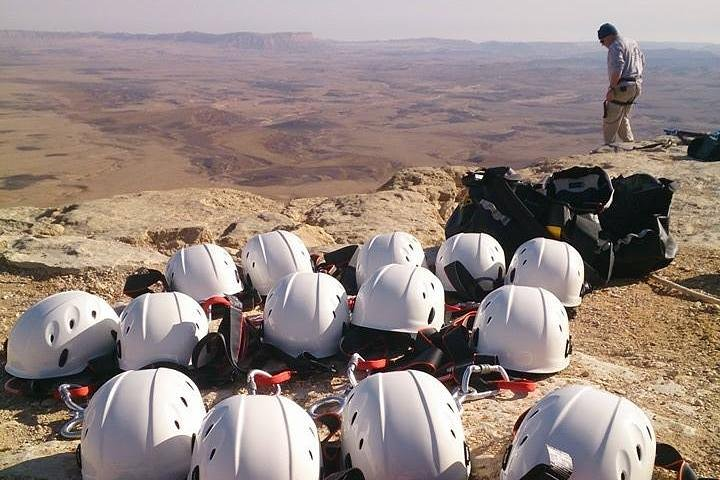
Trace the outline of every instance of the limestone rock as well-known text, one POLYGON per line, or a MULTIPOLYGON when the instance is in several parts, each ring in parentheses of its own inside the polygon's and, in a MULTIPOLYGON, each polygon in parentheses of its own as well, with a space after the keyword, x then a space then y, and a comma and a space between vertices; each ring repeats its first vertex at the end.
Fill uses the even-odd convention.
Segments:
POLYGON ((244 246, 249 238, 257 234, 281 229, 284 230, 291 230, 297 227, 297 222, 288 216, 278 212, 272 211, 263 211, 253 214, 249 214, 240 218, 236 218, 221 234, 217 242, 221 246, 240 249, 244 246))
POLYGON ((399 190, 390 190, 367 194, 349 195, 327 199, 313 207, 306 213, 306 223, 321 227, 339 243, 362 243, 373 235, 395 231, 405 231, 414 235, 425 245, 435 245, 443 240, 443 221, 434 205, 421 193, 399 190))
POLYGON ((12 207, 8 208, 0 209, 0 232, 5 234, 26 232, 36 223, 38 218, 46 211, 44 209, 33 207, 12 207))
POLYGON ((283 208, 282 204, 270 199, 239 190, 229 189, 205 189, 192 188, 180 190, 139 192, 141 193, 120 195, 106 199, 101 199, 67 207, 55 215, 55 221, 64 225, 70 234, 119 239, 131 243, 142 244, 152 237, 148 232, 181 231, 187 228, 206 229, 205 241, 218 238, 229 225, 241 218, 254 215, 259 211, 279 212, 283 208))
POLYGON ((88 270, 130 269, 142 266, 151 267, 163 267, 167 260, 166 256, 153 251, 110 240, 99 240, 76 236, 66 236, 39 238, 26 235, 7 242, 7 249, 0 253, 0 261, 14 268, 47 274, 79 273, 88 270))
POLYGON ((470 169, 466 167, 445 167, 441 168, 425 167, 401 169, 389 180, 379 188, 380 191, 391 190, 402 190, 418 192, 424 196, 432 203, 436 205, 441 218, 447 219, 452 212, 459 196, 464 190, 461 183, 461 178, 470 169))

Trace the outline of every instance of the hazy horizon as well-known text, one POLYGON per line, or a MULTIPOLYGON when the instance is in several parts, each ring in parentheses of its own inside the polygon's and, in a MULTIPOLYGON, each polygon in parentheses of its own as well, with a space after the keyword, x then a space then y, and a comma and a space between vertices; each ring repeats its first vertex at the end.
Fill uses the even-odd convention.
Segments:
POLYGON ((0 30, 22 30, 87 32, 168 33, 195 31, 220 34, 245 31, 262 33, 311 31, 317 38, 344 41, 392 40, 414 38, 436 38, 474 41, 525 42, 575 42, 596 41, 595 32, 601 23, 609 21, 617 25, 621 33, 645 42, 720 43, 720 31, 717 27, 720 5, 716 0, 691 0, 683 3, 682 8, 668 0, 636 0, 623 6, 623 14, 608 14, 601 2, 586 0, 543 2, 536 0, 519 0, 509 5, 499 0, 488 0, 481 3, 464 0, 393 0, 387 3, 376 0, 270 0, 260 3, 243 0, 215 0, 201 4, 192 0, 156 0, 150 3, 139 0, 112 1, 108 0, 0 0, 0 30))

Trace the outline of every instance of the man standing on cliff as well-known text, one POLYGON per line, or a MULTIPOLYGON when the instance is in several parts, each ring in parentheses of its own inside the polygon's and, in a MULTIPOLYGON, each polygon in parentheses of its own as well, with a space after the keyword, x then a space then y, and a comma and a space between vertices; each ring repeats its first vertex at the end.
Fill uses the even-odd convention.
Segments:
POLYGON ((598 31, 599 42, 608 49, 607 64, 608 68, 609 84, 605 99, 604 108, 603 129, 605 144, 614 144, 617 135, 624 142, 633 142, 634 138, 630 124, 630 114, 634 103, 640 95, 644 68, 645 64, 644 56, 636 41, 619 35, 617 30, 612 24, 606 23, 601 26, 598 31))

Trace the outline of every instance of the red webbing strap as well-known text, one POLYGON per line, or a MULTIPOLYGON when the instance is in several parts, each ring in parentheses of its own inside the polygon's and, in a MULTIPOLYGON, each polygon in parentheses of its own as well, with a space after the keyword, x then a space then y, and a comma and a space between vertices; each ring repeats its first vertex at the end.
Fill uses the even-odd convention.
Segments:
POLYGON ((391 363, 390 359, 386 358, 380 358, 382 359, 367 360, 358 362, 357 368, 358 370, 367 371, 383 370, 387 368, 391 363))
POLYGON ((293 372, 290 370, 285 370, 274 374, 270 377, 266 377, 262 375, 255 376, 255 381, 258 386, 266 387, 270 387, 284 383, 290 380, 292 377, 293 372))
POLYGON ((535 382, 527 380, 514 380, 506 381, 502 380, 498 381, 489 381, 488 383, 502 390, 507 390, 511 391, 515 393, 527 393, 531 392, 535 390, 537 386, 535 382))
MULTIPOLYGON (((94 390, 92 386, 89 385, 79 386, 80 387, 69 388, 68 391, 70 395, 73 400, 85 399, 91 396, 94 390)), ((57 390, 53 390, 53 397, 58 400, 62 400, 61 396, 57 390)))
MULTIPOLYGON (((41 393, 33 390, 33 380, 22 379, 15 377, 11 377, 4 383, 3 387, 5 392, 11 395, 20 396, 26 395, 35 396, 41 393)), ((91 396, 95 389, 92 385, 85 385, 68 389, 72 399, 81 401, 91 396)), ((45 387, 41 389, 43 395, 50 395, 57 400, 62 400, 59 393, 55 387, 45 392, 45 387)))
POLYGON ((200 303, 202 307, 206 314, 210 314, 213 306, 220 305, 230 308, 232 305, 230 301, 227 297, 223 296, 214 296, 207 299, 200 303))

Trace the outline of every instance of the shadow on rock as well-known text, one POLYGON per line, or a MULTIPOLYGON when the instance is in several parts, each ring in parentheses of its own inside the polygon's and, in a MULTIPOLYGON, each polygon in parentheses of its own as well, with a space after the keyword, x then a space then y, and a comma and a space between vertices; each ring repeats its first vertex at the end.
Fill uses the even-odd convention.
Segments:
POLYGON ((685 287, 705 292, 714 296, 720 296, 720 274, 703 274, 683 280, 678 283, 685 287))
POLYGON ((7 479, 57 480, 66 479, 81 479, 80 469, 77 465, 74 453, 70 452, 57 453, 42 457, 25 460, 6 468, 0 469, 0 478, 7 479))

